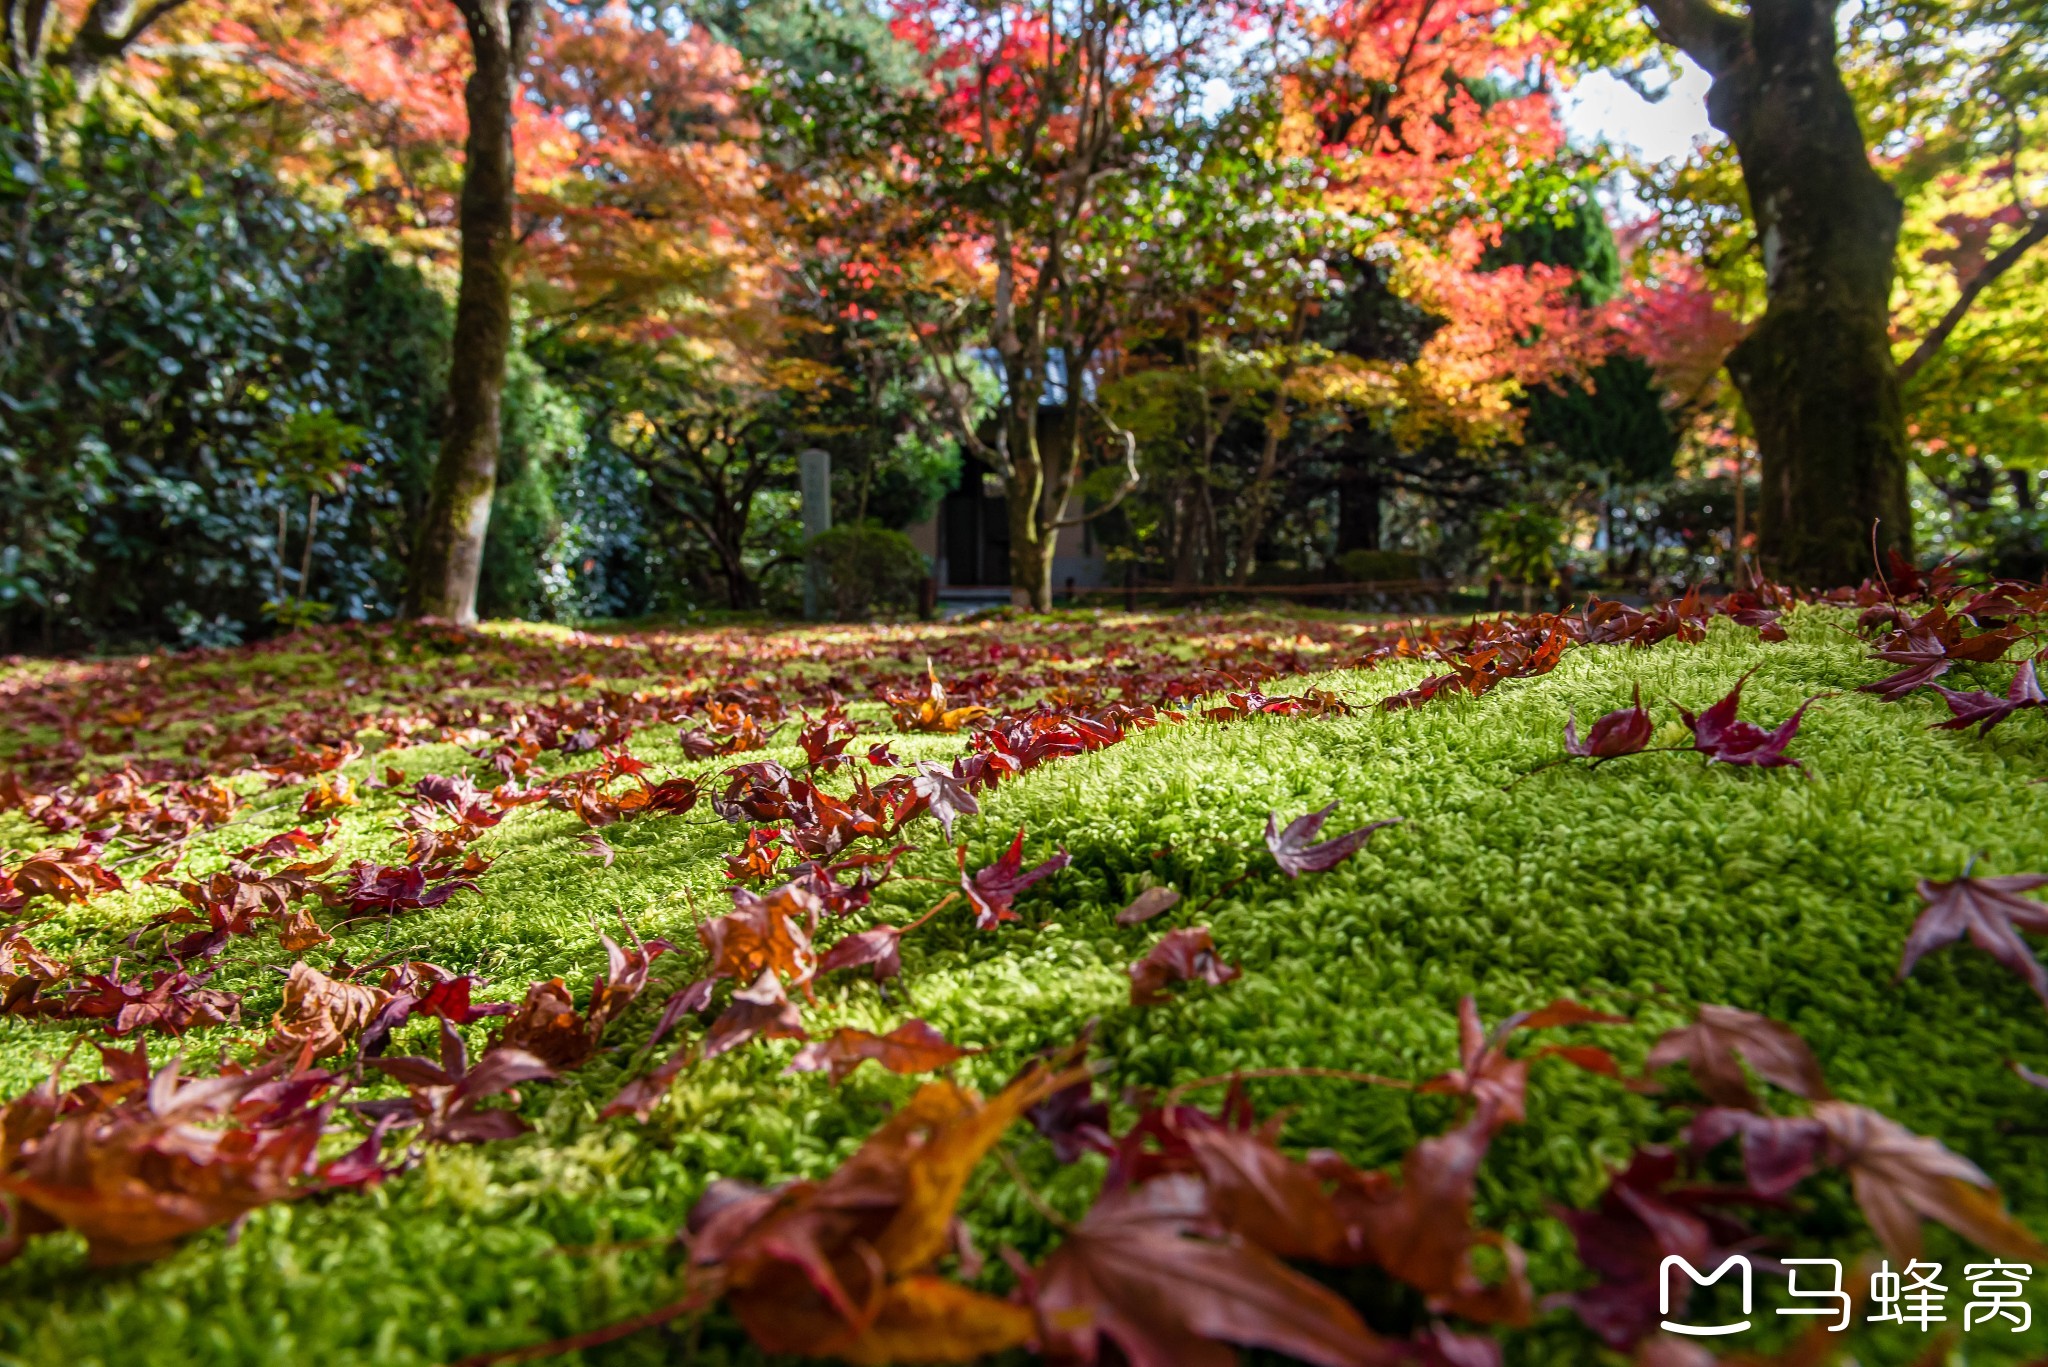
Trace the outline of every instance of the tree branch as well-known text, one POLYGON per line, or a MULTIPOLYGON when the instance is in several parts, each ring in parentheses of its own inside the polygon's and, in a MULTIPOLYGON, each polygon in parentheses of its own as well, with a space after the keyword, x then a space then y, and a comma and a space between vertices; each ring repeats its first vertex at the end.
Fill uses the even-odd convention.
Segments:
POLYGON ((104 69, 121 59, 146 30, 183 5, 188 0, 158 0, 138 10, 137 0, 92 0, 70 42, 58 58, 70 67, 81 95, 88 97, 104 69))
POLYGON ((1748 21, 1719 7, 1710 0, 1642 0, 1653 17, 1652 29, 1659 38, 1682 49, 1712 76, 1720 76, 1737 61, 1747 47, 1750 29, 1748 21))
POLYGON ((1897 367, 1900 384, 1908 382, 1942 349, 1958 324, 1983 291, 2014 266, 2031 247, 2048 238, 2048 211, 2035 215, 2025 231, 1985 264, 1982 269, 1963 286, 1957 299, 1906 360, 1897 367))
POLYGON ((1139 487, 1141 476, 1137 461, 1137 446, 1134 434, 1116 423, 1094 400, 1084 400, 1103 422, 1124 443, 1125 461, 1125 479, 1123 484, 1107 502, 1098 508, 1075 517, 1058 519, 1052 522, 1047 531, 1055 532, 1061 528, 1083 524, 1102 516, 1115 509, 1125 498, 1139 487))

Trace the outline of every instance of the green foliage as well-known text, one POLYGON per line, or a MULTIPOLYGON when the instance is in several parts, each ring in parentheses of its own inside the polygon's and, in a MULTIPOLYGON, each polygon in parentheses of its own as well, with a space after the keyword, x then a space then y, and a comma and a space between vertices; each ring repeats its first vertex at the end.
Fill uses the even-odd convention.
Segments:
POLYGON ((162 135, 95 106, 66 119, 62 153, 33 165, 18 125, 0 127, 18 173, 0 182, 0 274, 20 289, 0 341, 0 637, 48 644, 140 636, 215 643, 244 635, 282 576, 295 589, 308 492, 321 489, 324 501, 315 535, 316 596, 347 617, 383 613, 395 599, 408 540, 410 492, 421 485, 439 393, 433 381, 446 310, 417 274, 370 248, 351 247, 343 224, 286 193, 258 162, 222 151, 182 124, 162 135))
POLYGON ((873 525, 858 524, 836 526, 811 538, 805 549, 819 577, 819 587, 834 619, 842 621, 864 620, 883 613, 915 612, 919 607, 923 583, 931 570, 925 559, 904 533, 873 525))
POLYGON ((479 609, 485 616, 542 619, 556 615, 550 586, 561 578, 550 573, 563 529, 558 486, 569 464, 585 443, 583 413, 568 394, 550 383, 537 364, 522 351, 514 350, 508 358, 501 451, 479 592, 479 609))
POLYGON ((1553 446, 1566 456, 1637 484, 1671 479, 1680 436, 1649 366, 1637 357, 1618 352, 1591 371, 1592 387, 1532 388, 1527 399, 1529 414, 1523 433, 1528 444, 1553 446))
POLYGON ((1614 297, 1621 289, 1622 264, 1616 239, 1603 211, 1585 181, 1564 179, 1558 167, 1535 169, 1518 182, 1513 197, 1501 211, 1510 224, 1481 260, 1488 270, 1508 265, 1544 264, 1570 267, 1579 273, 1575 286, 1583 302, 1596 306, 1614 297))
POLYGON ((303 494, 336 494, 342 492, 357 466, 353 458, 365 443, 366 430, 341 420, 333 412, 324 410, 300 410, 293 412, 275 432, 261 438, 262 460, 255 470, 260 483, 276 482, 303 494))
POLYGON ((1517 503, 1488 513, 1481 521, 1480 546, 1491 560, 1497 572, 1510 580, 1539 585, 1550 578, 1563 534, 1562 520, 1548 508, 1528 503, 1517 503))

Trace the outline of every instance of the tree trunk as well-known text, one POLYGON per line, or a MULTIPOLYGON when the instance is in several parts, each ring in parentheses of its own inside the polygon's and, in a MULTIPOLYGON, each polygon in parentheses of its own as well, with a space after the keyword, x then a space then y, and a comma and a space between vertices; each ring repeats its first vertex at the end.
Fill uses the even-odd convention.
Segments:
POLYGON ((1053 551, 1058 531, 1047 528, 1040 511, 1044 483, 1035 455, 1012 455, 1016 477, 1011 483, 1006 508, 1008 518, 1011 598, 1013 606, 1044 612, 1052 608, 1053 551))
POLYGON ((1187 477, 1176 482, 1170 505, 1172 538, 1170 548, 1170 583, 1176 589, 1192 587, 1197 581, 1199 522, 1194 492, 1195 482, 1187 477))
POLYGON ((460 203, 461 265, 449 378, 448 423, 414 554, 407 603, 408 616, 435 616, 468 625, 476 620, 476 598, 500 452, 502 395, 512 328, 511 258, 514 246, 515 168, 512 139, 513 105, 533 22, 532 0, 456 0, 470 36, 475 68, 464 89, 468 123, 464 184, 460 203))
POLYGON ((1037 526, 1037 518, 1027 509, 1020 513, 1013 499, 1010 514, 1010 568, 1012 605, 1042 612, 1052 609, 1053 551, 1056 533, 1044 531, 1037 526))
MULTIPOLYGON (((1243 494, 1240 512, 1239 542, 1235 564, 1232 568, 1232 581, 1238 588, 1248 585, 1254 566, 1258 544, 1264 530, 1273 486, 1277 478, 1282 427, 1268 421, 1262 445, 1260 460, 1250 484, 1243 494)), ((1284 424, 1285 402, 1283 398, 1280 402, 1284 424)))
POLYGON ((1338 555, 1355 550, 1377 550, 1381 548, 1381 502, 1385 487, 1374 469, 1363 466, 1355 466, 1341 471, 1339 478, 1339 507, 1337 537, 1338 555))
POLYGON ((1728 366, 1752 422, 1760 458, 1759 556, 1777 576, 1811 587, 1854 583, 1870 572, 1873 523, 1878 547, 1910 548, 1911 521, 1906 489, 1907 447, 1899 380, 1889 347, 1889 302, 1902 209, 1898 198, 1871 165, 1856 112, 1837 65, 1834 0, 1752 0, 1746 19, 1701 0, 1649 0, 1662 34, 1683 46, 1714 77, 1708 100, 1709 118, 1735 142, 1763 254, 1768 301, 1765 315, 1729 358, 1728 366))

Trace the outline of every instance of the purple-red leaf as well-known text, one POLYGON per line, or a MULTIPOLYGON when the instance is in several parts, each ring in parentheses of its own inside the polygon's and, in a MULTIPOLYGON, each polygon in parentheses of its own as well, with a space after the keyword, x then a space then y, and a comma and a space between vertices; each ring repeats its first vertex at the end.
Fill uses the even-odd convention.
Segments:
POLYGON ((1159 886, 1144 890, 1115 916, 1116 925, 1125 926, 1139 924, 1154 918, 1176 906, 1182 899, 1181 894, 1174 888, 1159 886))
POLYGON ((686 1043, 679 1046, 660 1064, 646 1074, 627 1083, 601 1112, 600 1119, 610 1119, 618 1115, 631 1113, 636 1120, 644 1123, 653 1109, 667 1094, 675 1078, 689 1062, 690 1048, 686 1043))
POLYGON ((1565 750, 1568 755, 1596 759, 1608 759, 1641 752, 1647 747, 1654 735, 1654 726, 1648 713, 1642 708, 1638 684, 1631 707, 1609 712, 1595 721, 1583 742, 1576 736, 1575 717, 1569 715, 1565 731, 1565 750))
POLYGON ((1218 987, 1240 976, 1241 969, 1217 959, 1208 927, 1188 927, 1169 931, 1144 957, 1130 965, 1131 1001, 1134 1006, 1155 1005, 1168 999, 1167 986, 1176 982, 1199 980, 1218 987))
POLYGON ((1981 737, 2014 713, 2026 709, 2048 707, 2048 695, 2044 695, 2038 681, 2033 660, 2029 658, 2021 664, 2003 698, 1982 691, 1962 692, 1934 685, 1935 690, 1942 695, 1952 714, 1951 720, 1934 724, 1939 729, 1961 730, 1977 724, 1981 737))
POLYGON ((1749 675, 1745 674, 1725 697, 1697 716, 1683 707, 1679 709, 1684 722, 1694 735, 1694 749, 1713 762, 1760 767, 1795 767, 1804 772, 1803 762, 1785 755, 1785 748, 1798 732, 1804 711, 1823 694, 1808 698, 1775 730, 1767 731, 1753 723, 1739 720, 1736 715, 1742 689, 1749 675))
POLYGON ((980 808, 965 780, 959 775, 957 762, 951 770, 934 762, 921 760, 916 763, 917 774, 911 785, 912 792, 925 801, 931 814, 939 820, 948 840, 952 838, 954 821, 961 815, 978 815, 980 808))
POLYGON ((1218 1367, 1235 1359, 1220 1343, 1266 1348, 1317 1367, 1389 1367, 1405 1358, 1403 1351, 1375 1337, 1346 1302, 1256 1245, 1188 1237, 1208 1224, 1207 1200, 1199 1178, 1177 1174, 1103 1195, 1035 1275, 1035 1307, 1061 1358, 1096 1362, 1106 1337, 1132 1367, 1218 1367))
POLYGON ((1312 843, 1337 804, 1333 803, 1320 810, 1294 819, 1284 829, 1278 826, 1276 814, 1269 814, 1264 840, 1281 870, 1291 878, 1299 877, 1302 873, 1327 871, 1365 846, 1376 830, 1399 823, 1400 817, 1374 822, 1318 844, 1312 843))
POLYGON ((1003 922, 1017 919, 1012 906, 1015 897, 1026 887, 1065 868, 1070 862, 1070 856, 1063 850, 1028 870, 1022 867, 1022 847, 1026 832, 1020 827, 1010 847, 998 861, 977 871, 970 877, 966 872, 966 851, 963 845, 956 852, 960 869, 961 886, 976 914, 976 928, 992 931, 1003 922))
POLYGON ((900 974, 900 947, 901 927, 885 924, 843 938, 833 944, 818 961, 817 973, 821 975, 838 969, 871 965, 873 978, 879 982, 900 974))
POLYGON ((1707 1150, 1738 1134, 1749 1186, 1761 1196, 1772 1197, 1783 1195, 1815 1170, 1827 1146, 1827 1129, 1813 1118, 1764 1115, 1738 1108, 1714 1107, 1701 1111, 1693 1121, 1689 1137, 1695 1149, 1707 1150))
POLYGON ((1754 1109, 1757 1103, 1740 1064, 1744 1061, 1762 1078, 1808 1100, 1826 1099, 1828 1092, 1818 1064, 1804 1040, 1784 1024, 1757 1014, 1724 1005, 1702 1004, 1693 1024, 1667 1032, 1654 1044, 1645 1061, 1649 1071, 1678 1062, 1686 1063, 1702 1093, 1719 1106, 1754 1109))
POLYGON ((735 993, 731 1004, 713 1024, 703 1043, 702 1057, 707 1060, 757 1038, 801 1038, 805 1036, 799 1008, 788 999, 780 980, 772 969, 764 969, 751 987, 735 993))
POLYGON ((2048 875, 2025 874, 1985 878, 1964 877, 1947 881, 1921 880, 1916 889, 1927 905, 1906 940, 1898 975, 1902 981, 1925 954, 1968 935, 1971 942, 2028 982, 2044 1003, 2048 1005, 2048 972, 2017 932, 2048 933, 2048 905, 2017 894, 2048 884, 2048 875))

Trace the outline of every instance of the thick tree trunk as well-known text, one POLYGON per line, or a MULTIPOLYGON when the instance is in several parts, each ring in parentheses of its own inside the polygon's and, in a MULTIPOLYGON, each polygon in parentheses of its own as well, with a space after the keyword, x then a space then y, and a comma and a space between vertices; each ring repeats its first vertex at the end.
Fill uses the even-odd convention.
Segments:
POLYGON ((461 267, 449 379, 448 424, 414 553, 406 607, 409 616, 434 616, 466 624, 476 621, 476 598, 500 452, 502 395, 512 328, 511 258, 514 244, 515 168, 512 139, 513 105, 533 22, 532 0, 456 0, 470 36, 475 68, 465 88, 468 128, 464 182, 460 203, 461 267))
POLYGON ((1899 200, 1871 165, 1853 104, 1837 65, 1834 0, 1752 0, 1746 19, 1699 0, 1650 0, 1660 27, 1712 73, 1709 117, 1736 145, 1763 254, 1768 304, 1762 319, 1727 362, 1751 420, 1761 459, 1759 554, 1771 573, 1807 586, 1855 583, 1870 572, 1873 525, 1878 546, 1909 549, 1911 528, 1906 486, 1908 453, 1898 375, 1889 350, 1889 302, 1902 209, 1899 200))

